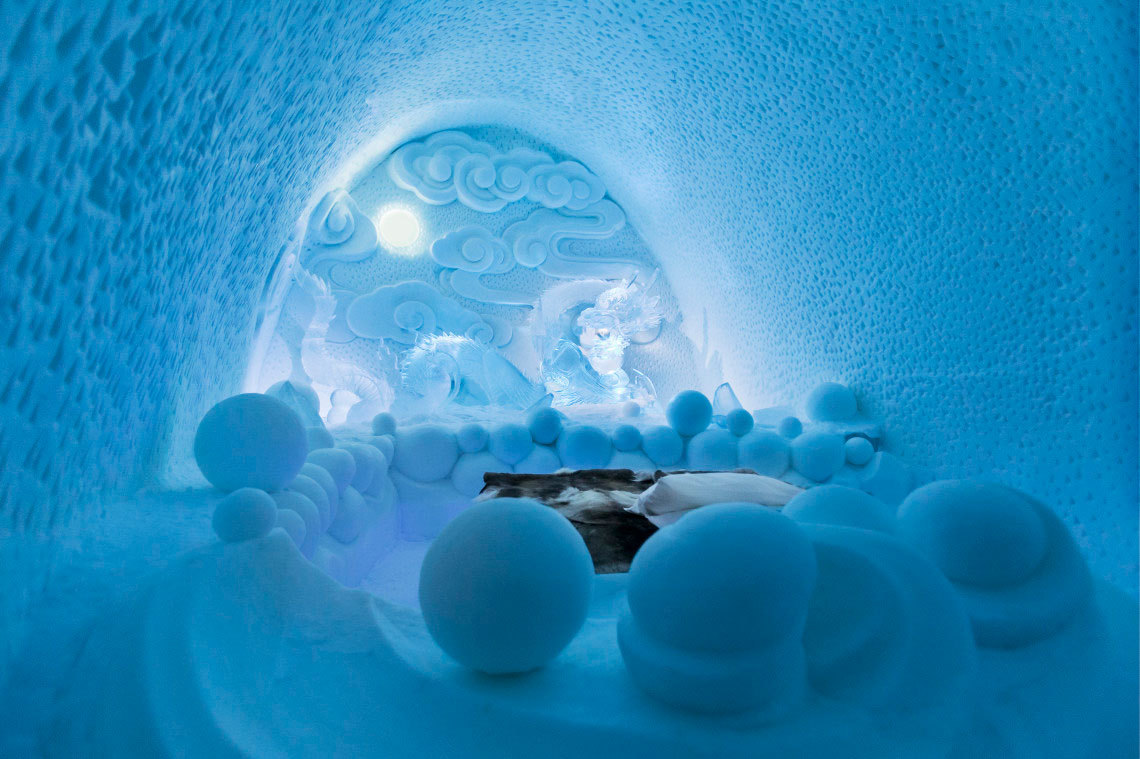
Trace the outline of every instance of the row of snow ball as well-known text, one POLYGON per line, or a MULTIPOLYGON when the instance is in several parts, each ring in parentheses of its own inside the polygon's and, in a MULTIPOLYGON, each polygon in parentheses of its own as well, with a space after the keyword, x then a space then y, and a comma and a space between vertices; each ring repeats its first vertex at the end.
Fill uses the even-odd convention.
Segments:
POLYGON ((334 449, 331 435, 304 428, 296 411, 274 397, 252 393, 233 396, 218 403, 205 415, 196 433, 194 452, 200 470, 216 488, 230 493, 217 504, 213 519, 214 530, 226 543, 261 537, 276 525, 286 531, 307 558, 313 556, 319 536, 327 533, 342 543, 352 542, 375 515, 378 501, 394 498, 394 488, 388 476, 388 463, 394 453, 391 437, 376 437, 371 444, 351 443, 334 449))
POLYGON ((482 487, 482 472, 513 466, 518 471, 553 471, 560 466, 576 469, 596 469, 618 464, 632 468, 669 467, 680 464, 687 451, 689 468, 723 470, 744 467, 777 478, 791 467, 810 480, 821 482, 833 476, 846 463, 863 467, 875 452, 869 440, 857 437, 845 442, 841 435, 822 432, 802 434, 802 424, 793 416, 782 421, 778 432, 755 430, 752 414, 740 408, 726 414, 726 429, 711 427, 712 405, 704 394, 691 390, 681 392, 669 403, 666 414, 669 424, 642 429, 630 424, 619 425, 610 435, 591 425, 564 427, 563 415, 549 406, 530 413, 526 424, 505 424, 489 430, 478 424, 467 424, 454 432, 439 425, 419 425, 399 430, 391 414, 378 414, 373 423, 374 434, 392 434, 397 442, 394 466, 402 475, 421 483, 434 482, 451 476, 462 493, 475 496, 482 487))

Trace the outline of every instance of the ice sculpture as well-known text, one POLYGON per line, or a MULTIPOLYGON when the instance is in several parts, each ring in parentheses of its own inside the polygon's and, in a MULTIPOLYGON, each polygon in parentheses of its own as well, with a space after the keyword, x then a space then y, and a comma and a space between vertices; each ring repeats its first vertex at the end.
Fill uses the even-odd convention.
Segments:
POLYGON ((434 412, 453 402, 462 406, 493 406, 517 409, 527 409, 540 402, 547 393, 528 379, 513 364, 490 347, 469 337, 451 334, 421 336, 414 346, 400 357, 401 384, 395 407, 400 414, 425 414, 434 412))
POLYGON ((656 296, 649 294, 653 279, 645 287, 632 280, 616 284, 597 280, 582 280, 555 286, 543 294, 536 309, 532 328, 536 339, 536 347, 542 357, 541 372, 547 388, 554 395, 556 405, 574 405, 588 403, 621 403, 633 400, 645 405, 652 404, 657 397, 651 381, 641 372, 623 369, 625 350, 633 342, 648 342, 655 338, 663 319, 656 296))

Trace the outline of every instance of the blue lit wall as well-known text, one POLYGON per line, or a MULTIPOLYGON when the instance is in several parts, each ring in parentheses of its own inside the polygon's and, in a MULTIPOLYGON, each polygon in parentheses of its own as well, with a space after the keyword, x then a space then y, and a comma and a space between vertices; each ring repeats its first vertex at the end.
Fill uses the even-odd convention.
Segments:
POLYGON ((8 0, 0 8, 0 263, 0 498, 6 522, 41 527, 82 510, 88 493, 131 487, 184 461, 193 425, 209 404, 241 387, 263 288, 315 195, 353 161, 434 129, 480 122, 515 126, 578 158, 600 175, 662 265, 691 331, 719 346, 727 377, 750 407, 798 399, 820 379, 849 381, 872 413, 889 421, 888 445, 903 457, 946 473, 992 473, 1045 499, 1073 526, 1098 571, 1135 590, 1137 543, 1137 21, 1135 3, 968 2, 874 4, 774 2, 730 10, 725 3, 477 2, 89 2, 8 0))

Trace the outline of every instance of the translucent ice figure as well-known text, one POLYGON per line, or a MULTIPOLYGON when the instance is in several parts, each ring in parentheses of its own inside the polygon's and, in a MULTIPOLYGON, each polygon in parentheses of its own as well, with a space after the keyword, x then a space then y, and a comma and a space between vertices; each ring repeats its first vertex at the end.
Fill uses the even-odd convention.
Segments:
POLYGON ((546 392, 525 377, 513 364, 490 347, 467 337, 450 334, 422 336, 413 348, 403 354, 400 362, 402 381, 396 406, 401 413, 432 413, 451 403, 463 406, 493 406, 517 409, 527 409, 541 401, 546 392))
POLYGON ((632 343, 646 343, 655 338, 662 320, 657 297, 647 293, 652 281, 644 287, 632 281, 616 284, 599 280, 583 280, 559 285, 545 292, 536 308, 535 327, 537 346, 542 359, 542 376, 558 405, 620 403, 632 400, 650 403, 656 399, 652 384, 641 372, 623 370, 625 350, 632 343))
MULTIPOLYGON (((300 288, 314 300, 314 311, 301 343, 301 372, 295 371, 293 379, 327 386, 340 398, 355 397, 351 415, 348 409, 343 410, 345 419, 352 421, 371 418, 391 405, 394 395, 391 384, 386 377, 330 354, 326 344, 326 338, 336 310, 336 298, 325 281, 298 266, 294 277, 300 288)), ((378 348, 377 363, 385 368, 387 373, 395 373, 395 357, 385 348, 378 348)), ((338 408, 337 418, 328 420, 333 423, 344 421, 338 408)))
POLYGON ((727 415, 734 410, 743 408, 729 383, 725 382, 716 388, 713 399, 713 412, 712 423, 722 427, 727 427, 727 415))

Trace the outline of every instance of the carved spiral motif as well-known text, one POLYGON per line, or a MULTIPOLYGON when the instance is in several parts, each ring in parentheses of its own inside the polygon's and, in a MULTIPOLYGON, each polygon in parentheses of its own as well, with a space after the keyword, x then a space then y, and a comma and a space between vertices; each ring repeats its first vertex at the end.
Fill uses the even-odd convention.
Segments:
POLYGON ((445 333, 465 335, 479 342, 500 347, 509 343, 512 337, 510 324, 501 320, 494 323, 460 306, 426 283, 418 281, 406 281, 395 285, 384 286, 356 298, 348 308, 345 319, 350 330, 358 336, 373 339, 389 339, 405 345, 413 345, 419 336, 445 333))
POLYGON ((320 264, 345 263, 362 261, 374 254, 377 244, 376 230, 370 219, 362 213, 350 195, 344 189, 336 189, 325 195, 310 215, 300 262, 305 269, 312 271, 320 264))
POLYGON ((445 267, 479 273, 504 273, 514 267, 514 261, 508 249, 502 240, 481 226, 472 225, 458 229, 435 241, 432 246, 431 253, 433 260, 445 267))

